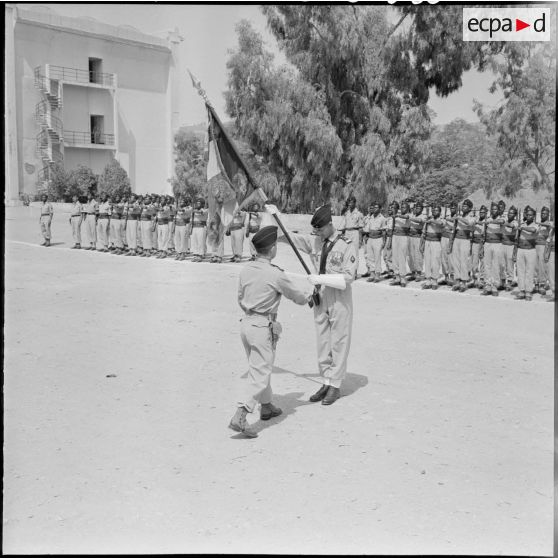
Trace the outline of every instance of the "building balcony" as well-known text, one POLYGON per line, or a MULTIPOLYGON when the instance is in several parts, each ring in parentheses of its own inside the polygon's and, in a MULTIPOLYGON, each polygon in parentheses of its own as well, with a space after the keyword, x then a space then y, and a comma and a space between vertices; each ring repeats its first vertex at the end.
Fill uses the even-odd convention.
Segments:
MULTIPOLYGON (((63 83, 89 87, 93 87, 107 89, 112 89, 116 88, 117 84, 116 74, 92 71, 84 69, 73 68, 47 64, 45 67, 45 75, 48 79, 58 81, 63 83)), ((38 67, 35 73, 42 73, 38 67)))
POLYGON ((85 132, 64 130, 64 147, 71 147, 93 149, 101 149, 116 150, 115 139, 114 134, 110 134, 95 132, 85 132))

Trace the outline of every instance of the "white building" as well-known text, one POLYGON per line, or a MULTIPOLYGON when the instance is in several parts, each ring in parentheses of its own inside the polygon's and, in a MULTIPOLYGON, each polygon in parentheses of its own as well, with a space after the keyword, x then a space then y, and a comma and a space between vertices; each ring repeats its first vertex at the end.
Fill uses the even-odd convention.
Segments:
POLYGON ((33 194, 48 177, 51 168, 59 160, 67 170, 82 164, 99 173, 114 156, 128 173, 134 191, 170 193, 169 179, 173 173, 173 137, 179 122, 179 106, 177 46, 182 39, 176 30, 165 39, 145 34, 132 27, 107 25, 91 18, 73 18, 61 16, 48 7, 30 7, 23 4, 6 4, 5 10, 5 131, 6 201, 17 200, 22 193, 33 194))

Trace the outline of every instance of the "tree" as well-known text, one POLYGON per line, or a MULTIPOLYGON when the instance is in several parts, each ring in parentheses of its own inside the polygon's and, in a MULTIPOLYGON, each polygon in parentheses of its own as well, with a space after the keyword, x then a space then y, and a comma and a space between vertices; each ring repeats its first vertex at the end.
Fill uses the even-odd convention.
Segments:
POLYGON ((99 193, 105 193, 111 196, 128 196, 131 192, 130 181, 126 171, 114 157, 105 167, 98 180, 99 193))
MULTIPOLYGON (((534 190, 541 188, 554 191, 555 177, 556 70, 556 44, 554 34, 551 42, 542 44, 517 42, 505 43, 501 51, 490 59, 490 64, 497 77, 492 86, 492 90, 501 89, 504 95, 504 102, 497 108, 488 110, 479 103, 475 102, 475 109, 488 133, 496 138, 506 155, 508 164, 513 169, 515 177, 528 175, 526 179, 534 190)), ((508 189, 508 195, 512 194, 526 183, 519 178, 508 189)))
POLYGON ((76 195, 80 197, 85 197, 90 193, 97 194, 98 177, 90 168, 84 165, 79 165, 78 168, 68 172, 68 183, 65 195, 66 201, 71 201, 73 195, 76 195))
POLYGON ((175 175, 171 180, 171 184, 173 191, 175 197, 187 197, 193 199, 203 193, 206 179, 206 163, 204 159, 204 144, 203 135, 195 132, 186 128, 180 128, 175 136, 174 148, 175 164, 175 175))

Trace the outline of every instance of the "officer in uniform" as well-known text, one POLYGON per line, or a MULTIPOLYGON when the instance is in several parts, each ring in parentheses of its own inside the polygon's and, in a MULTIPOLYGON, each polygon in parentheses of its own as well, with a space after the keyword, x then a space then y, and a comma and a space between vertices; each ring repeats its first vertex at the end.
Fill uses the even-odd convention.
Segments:
POLYGON ((190 215, 187 211, 187 204, 186 200, 182 200, 176 212, 175 221, 175 227, 174 240, 176 252, 175 260, 181 261, 185 259, 187 252, 187 248, 186 231, 189 227, 190 215))
MULTIPOLYGON (((340 388, 347 371, 347 364, 352 334, 353 305, 351 284, 355 278, 358 264, 357 255, 357 247, 354 242, 338 232, 332 224, 331 206, 326 205, 317 209, 311 220, 313 234, 292 233, 291 238, 298 249, 310 255, 313 264, 319 275, 309 275, 311 281, 319 287, 320 303, 314 305, 314 317, 317 339, 318 365, 323 385, 309 400, 313 402, 321 401, 323 405, 330 405, 340 397, 340 388), (342 287, 332 281, 332 275, 341 276, 342 287)), ((266 209, 272 214, 277 212, 277 207, 266 204, 266 209)), ((285 237, 280 237, 280 241, 285 241, 285 237)))
POLYGON ((83 219, 83 206, 79 199, 77 195, 73 195, 73 202, 69 221, 71 226, 74 243, 73 249, 81 249, 81 226, 83 219))
POLYGON ((136 196, 132 195, 129 198, 128 206, 126 212, 126 218, 124 223, 126 234, 126 241, 128 248, 128 252, 124 255, 129 256, 136 256, 138 247, 137 243, 138 233, 138 224, 141 214, 141 208, 136 196))
POLYGON ((363 216, 361 212, 356 207, 356 199, 354 196, 350 196, 347 200, 348 207, 344 214, 340 229, 342 234, 352 241, 356 248, 357 254, 357 272, 358 270, 358 259, 360 246, 362 242, 363 216))
POLYGON ((442 250, 441 245, 442 232, 444 227, 444 221, 440 218, 441 214, 441 206, 435 204, 432 208, 432 216, 426 218, 422 235, 423 241, 419 247, 423 251, 425 275, 426 280, 421 289, 431 289, 436 290, 438 287, 438 281, 440 273, 441 257, 442 250))
POLYGON ((482 247, 485 275, 485 285, 481 294, 487 296, 489 295, 498 296, 498 287, 500 283, 500 263, 502 259, 501 250, 502 252, 502 227, 504 220, 499 213, 498 204, 492 201, 490 211, 490 217, 486 219, 484 226, 484 231, 482 247))
POLYGON ((399 285, 406 288, 407 283, 406 276, 409 236, 408 238, 409 222, 409 206, 407 202, 402 202, 401 207, 401 213, 398 214, 399 206, 397 202, 393 202, 393 208, 394 212, 392 224, 392 242, 391 246, 393 253, 394 278, 389 285, 399 285))
POLYGON ((376 202, 370 206, 369 213, 364 219, 363 234, 365 238, 365 258, 367 271, 362 277, 368 277, 368 282, 379 282, 381 279, 381 264, 382 252, 385 243, 384 232, 387 226, 386 218, 381 213, 379 204, 376 202))
POLYGON ((313 292, 309 285, 304 289, 299 288, 288 277, 283 270, 271 263, 277 252, 277 226, 268 226, 263 228, 254 235, 252 242, 257 253, 255 261, 247 263, 240 273, 238 291, 238 304, 244 312, 241 322, 241 338, 247 355, 249 367, 247 375, 249 381, 245 383, 243 392, 237 403, 237 410, 228 427, 251 438, 258 436, 256 431, 246 422, 246 415, 254 411, 258 403, 261 404, 260 415, 261 420, 268 420, 282 414, 282 410, 272 404, 271 374, 281 327, 277 320, 277 314, 282 295, 296 303, 302 305, 310 301, 313 292))
POLYGON ((151 198, 147 194, 144 198, 143 203, 141 207, 140 222, 141 229, 142 249, 141 257, 150 257, 152 249, 152 238, 153 216, 153 208, 151 204, 151 198))
POLYGON ((519 236, 516 251, 514 254, 514 261, 517 265, 517 276, 519 293, 514 297, 519 300, 524 299, 530 302, 532 299, 532 292, 534 289, 534 277, 537 263, 536 242, 540 225, 534 222, 535 218, 535 210, 530 208, 525 211, 525 222, 518 225, 520 230, 518 232, 519 236))
POLYGON ((517 210, 512 204, 508 211, 507 218, 502 225, 502 258, 504 273, 504 287, 506 291, 511 291, 514 274, 514 267, 513 256, 517 230, 519 223, 517 217, 517 210))
POLYGON ((227 226, 225 234, 230 237, 233 255, 230 262, 240 262, 242 258, 244 237, 244 224, 246 220, 246 213, 239 209, 234 211, 232 220, 227 226))
POLYGON ((40 245, 47 247, 50 246, 51 234, 51 225, 54 213, 52 204, 48 201, 48 197, 45 193, 41 197, 42 201, 41 210, 39 221, 41 232, 44 238, 44 242, 40 245))
POLYGON ((96 250, 96 216, 98 212, 99 206, 92 193, 88 193, 87 202, 83 207, 83 210, 88 240, 90 244, 90 246, 84 250, 96 250))
MULTIPOLYGON (((499 273, 500 277, 499 281, 498 290, 504 290, 506 283, 506 269, 504 253, 505 251, 503 243, 500 252, 501 256, 500 265, 500 271, 499 273)), ((498 210, 498 217, 502 219, 502 224, 505 222, 506 218, 505 212, 506 204, 503 200, 499 200, 497 204, 498 210)))
POLYGON ((194 209, 192 213, 192 218, 190 228, 191 246, 192 252, 194 257, 192 261, 198 262, 202 261, 205 256, 206 252, 207 222, 208 218, 208 211, 202 207, 204 202, 202 198, 197 198, 194 209))
POLYGON ((484 234, 484 230, 487 214, 487 207, 483 204, 479 210, 479 215, 475 222, 472 233, 471 244, 471 282, 470 286, 474 286, 480 289, 484 289, 485 277, 484 259, 481 251, 484 234))
POLYGON ((166 258, 168 254, 169 228, 170 209, 167 200, 164 196, 161 203, 157 209, 156 218, 156 222, 158 237, 158 242, 159 252, 157 256, 158 259, 166 258))
POLYGON ((424 280, 423 269, 423 257, 420 250, 421 237, 426 217, 422 215, 423 209, 424 207, 422 201, 417 201, 414 206, 409 218, 409 249, 409 266, 411 274, 410 280, 414 280, 418 282, 424 280))
POLYGON ((109 250, 116 254, 121 254, 123 248, 121 227, 122 221, 123 205, 120 196, 116 195, 114 198, 114 203, 111 204, 110 219, 110 241, 111 245, 109 250))
POLYGON ((249 240, 249 248, 252 260, 254 260, 256 252, 252 245, 251 240, 255 234, 260 229, 262 218, 260 211, 260 205, 256 202, 252 204, 251 210, 247 214, 246 218, 247 222, 245 227, 246 231, 245 235, 249 240))

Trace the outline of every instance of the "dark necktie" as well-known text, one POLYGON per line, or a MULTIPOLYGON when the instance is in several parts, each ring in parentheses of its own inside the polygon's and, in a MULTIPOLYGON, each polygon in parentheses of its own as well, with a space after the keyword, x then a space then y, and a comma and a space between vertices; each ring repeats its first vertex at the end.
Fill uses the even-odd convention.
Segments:
POLYGON ((331 242, 330 241, 326 239, 323 244, 322 249, 321 257, 320 259, 319 274, 325 274, 326 270, 326 263, 328 254, 329 254, 331 242))

